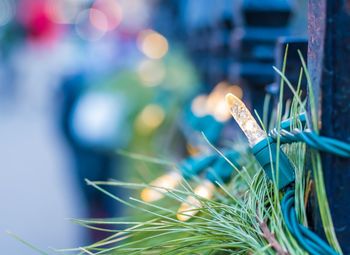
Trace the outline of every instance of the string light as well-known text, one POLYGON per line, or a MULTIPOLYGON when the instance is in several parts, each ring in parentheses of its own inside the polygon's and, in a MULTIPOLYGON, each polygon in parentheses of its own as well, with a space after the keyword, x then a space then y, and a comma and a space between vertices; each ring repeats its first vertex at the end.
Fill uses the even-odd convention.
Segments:
MULTIPOLYGON (((158 178, 150 184, 154 187, 145 188, 141 193, 141 198, 145 201, 149 202, 158 200, 164 197, 164 193, 171 189, 175 188, 181 181, 183 177, 190 178, 194 176, 199 174, 213 163, 217 157, 217 155, 206 155, 208 156, 197 157, 193 158, 191 157, 183 161, 177 168, 182 172, 180 173, 176 171, 172 171, 158 178)), ((200 191, 201 194, 204 191, 200 191)))
POLYGON ((214 109, 212 114, 214 117, 216 121, 221 122, 225 122, 230 119, 230 112, 227 106, 227 105, 224 100, 220 100, 216 105, 214 109))
POLYGON ((165 55, 168 51, 168 47, 169 48, 167 39, 162 35, 155 31, 148 29, 141 32, 140 33, 137 39, 138 45, 138 47, 143 54, 152 59, 159 59, 165 56, 165 55))
POLYGON ((141 199, 146 202, 154 202, 163 198, 166 192, 167 188, 168 190, 173 189, 181 182, 182 178, 181 174, 175 171, 171 171, 171 172, 161 176, 150 183, 152 187, 148 187, 142 190, 141 195, 141 199))
MULTIPOLYGON (((177 214, 177 218, 181 221, 186 221, 190 219, 196 214, 197 214, 199 210, 202 206, 201 202, 194 196, 187 196, 186 201, 182 203, 178 210, 177 214)), ((215 188, 214 184, 208 180, 204 181, 194 189, 194 194, 202 198, 207 199, 212 199, 215 188)))
POLYGON ((267 135, 258 124, 243 102, 233 94, 230 93, 226 95, 226 101, 230 109, 232 115, 248 139, 249 144, 256 159, 260 164, 269 178, 274 181, 279 189, 282 189, 294 182, 294 169, 287 157, 279 147, 278 149, 276 142, 271 137, 267 137, 267 135), (279 156, 277 165, 277 152, 279 156), (274 168, 278 165, 278 169, 274 168))
POLYGON ((217 84, 209 95, 206 102, 206 108, 210 111, 214 108, 219 101, 223 101, 226 94, 227 94, 229 85, 227 82, 223 81, 217 84))
POLYGON ((154 131, 156 129, 164 122, 165 118, 165 112, 163 108, 159 105, 155 104, 150 104, 145 107, 137 117, 135 121, 135 127, 137 131, 141 134, 147 135, 154 131))
POLYGON ((230 109, 232 115, 248 139, 251 148, 267 137, 266 133, 263 131, 254 118, 243 102, 237 97, 230 93, 226 95, 226 101, 230 109))
POLYGON ((196 117, 203 117, 208 114, 207 113, 206 105, 207 97, 206 95, 198 95, 192 100, 191 109, 191 110, 196 117))
POLYGON ((236 97, 241 98, 243 94, 242 90, 239 86, 235 85, 231 85, 227 82, 223 81, 216 85, 212 92, 208 96, 201 94, 194 98, 191 105, 191 109, 195 116, 199 117, 203 117, 207 115, 212 115, 216 121, 221 122, 225 122, 230 119, 231 115, 229 110, 225 101, 225 95, 230 92, 236 96, 236 97))

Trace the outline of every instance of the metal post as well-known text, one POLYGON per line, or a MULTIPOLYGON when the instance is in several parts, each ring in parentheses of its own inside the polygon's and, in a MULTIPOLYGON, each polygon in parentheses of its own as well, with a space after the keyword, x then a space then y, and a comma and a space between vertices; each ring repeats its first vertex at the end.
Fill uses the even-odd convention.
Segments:
POLYGON ((233 75, 237 73, 244 84, 248 86, 252 103, 252 107, 262 116, 263 105, 265 93, 265 86, 274 82, 275 74, 271 66, 274 64, 274 55, 276 42, 278 37, 289 35, 289 28, 290 18, 292 14, 292 1, 284 0, 269 0, 265 1, 255 0, 244 0, 242 3, 242 12, 243 26, 234 30, 232 44, 236 49, 239 60, 238 65, 232 65, 232 71, 233 75))
POLYGON ((232 13, 220 13, 216 19, 213 28, 213 32, 211 37, 210 46, 210 54, 212 57, 209 67, 210 84, 213 86, 220 82, 224 80, 229 81, 229 66, 234 58, 234 54, 230 54, 230 35, 234 27, 233 17, 232 13))
MULTIPOLYGON (((276 48, 275 61, 275 66, 280 70, 282 70, 285 52, 288 45, 288 51, 285 75, 291 83, 295 90, 297 87, 300 73, 302 66, 298 51, 302 54, 305 60, 307 57, 307 53, 308 43, 307 38, 303 37, 294 36, 284 37, 279 38, 277 44, 276 48)), ((267 86, 267 91, 272 97, 272 101, 275 109, 279 100, 279 91, 282 77, 277 73, 275 75, 275 82, 267 86)), ((289 88, 285 88, 283 98, 283 106, 287 100, 292 99, 294 95, 289 88)), ((305 98, 307 85, 305 75, 304 75, 301 81, 302 98, 305 98)))
MULTIPOLYGON (((309 69, 318 106, 318 111, 321 121, 320 126, 322 135, 336 138, 350 143, 350 71, 349 67, 350 59, 350 6, 349 1, 339 0, 309 0, 309 13, 308 17, 309 31, 309 44, 308 61, 309 69)), ((338 157, 327 153, 322 153, 322 160, 326 189, 336 233, 344 254, 350 254, 350 159, 338 157)), ((314 221, 316 230, 322 235, 322 227, 319 218, 315 217, 314 221)))

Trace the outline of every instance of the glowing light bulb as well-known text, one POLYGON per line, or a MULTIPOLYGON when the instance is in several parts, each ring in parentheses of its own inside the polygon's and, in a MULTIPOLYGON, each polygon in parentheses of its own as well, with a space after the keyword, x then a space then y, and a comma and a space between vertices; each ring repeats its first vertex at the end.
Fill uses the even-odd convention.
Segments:
POLYGON ((159 59, 165 56, 168 51, 169 46, 168 43, 167 39, 162 35, 155 31, 148 29, 147 30, 141 31, 137 39, 138 47, 141 51, 144 54, 148 57, 152 59, 159 59))
POLYGON ((135 121, 135 127, 138 132, 143 135, 148 135, 160 126, 164 121, 166 116, 165 113, 164 109, 159 105, 155 104, 150 104, 145 107, 137 117, 135 121))
POLYGON ((205 95, 199 95, 193 99, 191 106, 191 110, 195 116, 200 117, 202 117, 206 115, 207 114, 207 110, 206 106, 207 96, 205 95))
POLYGON ((217 103, 214 109, 212 114, 217 121, 221 122, 225 122, 230 119, 231 115, 226 103, 224 102, 226 101, 222 100, 217 103))
POLYGON ((217 84, 213 90, 209 95, 206 101, 206 104, 205 111, 209 113, 219 122, 225 122, 230 119, 231 115, 226 103, 225 102, 225 96, 227 93, 231 93, 235 95, 237 97, 242 99, 243 93, 242 89, 238 86, 236 85, 232 85, 226 81, 222 81, 217 84))
POLYGON ((250 146, 252 147, 261 141, 266 138, 266 134, 258 124, 250 112, 245 105, 239 98, 234 95, 230 93, 226 95, 226 101, 230 109, 232 115, 244 133, 248 139, 250 146))
POLYGON ((210 112, 216 107, 217 103, 224 99, 225 94, 226 95, 228 87, 229 87, 229 83, 222 81, 217 84, 209 95, 206 102, 206 107, 209 112, 210 112))
MULTIPOLYGON (((186 202, 182 203, 178 210, 177 217, 180 221, 186 221, 190 219, 196 214, 198 213, 198 210, 202 207, 201 203, 196 197, 192 196, 188 196, 186 200, 186 202)), ((195 188, 194 193, 198 196, 207 199, 211 199, 213 195, 215 188, 214 184, 209 181, 210 180, 205 180, 204 182, 195 188)))
POLYGON ((230 86, 229 86, 226 92, 227 95, 227 93, 231 93, 233 94, 240 99, 242 99, 243 95, 243 91, 242 88, 237 85, 232 85, 230 86))
POLYGON ((142 190, 141 195, 141 199, 146 202, 153 202, 159 200, 164 197, 164 193, 167 193, 166 189, 173 189, 181 182, 182 178, 181 174, 177 172, 173 171, 172 171, 162 176, 161 176, 150 183, 151 187, 146 188, 142 190))
POLYGON ((200 151, 201 150, 197 147, 193 145, 189 144, 186 145, 187 151, 191 157, 192 156, 199 155, 200 151))

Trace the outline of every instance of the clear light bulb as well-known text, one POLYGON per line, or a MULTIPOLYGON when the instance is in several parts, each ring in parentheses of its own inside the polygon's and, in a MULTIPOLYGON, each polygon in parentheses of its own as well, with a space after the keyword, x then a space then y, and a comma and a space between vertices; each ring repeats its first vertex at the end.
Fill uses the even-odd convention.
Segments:
MULTIPOLYGON (((198 213, 198 209, 202 208, 201 207, 201 203, 196 197, 192 196, 188 196, 185 203, 184 201, 178 209, 177 218, 181 221, 186 221, 190 219, 196 214, 198 213)), ((211 199, 213 195, 215 188, 214 184, 209 181, 210 180, 205 180, 202 184, 198 185, 194 190, 194 192, 196 195, 206 199, 211 199)))
POLYGON ((146 188, 142 190, 141 195, 140 195, 142 200, 146 202, 153 202, 163 198, 165 193, 167 192, 166 189, 173 189, 181 182, 182 178, 181 174, 175 171, 172 171, 168 173, 159 177, 150 183, 151 187, 146 188))
POLYGON ((242 101, 237 97, 230 93, 226 95, 226 101, 230 109, 232 115, 244 133, 248 139, 251 148, 261 141, 266 138, 266 134, 258 124, 250 112, 242 101))

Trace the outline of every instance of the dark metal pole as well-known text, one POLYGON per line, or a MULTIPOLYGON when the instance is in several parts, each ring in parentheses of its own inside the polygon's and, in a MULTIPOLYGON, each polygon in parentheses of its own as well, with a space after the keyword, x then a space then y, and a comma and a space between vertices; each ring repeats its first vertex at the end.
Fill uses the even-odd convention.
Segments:
MULTIPOLYGON (((309 29, 309 41, 308 64, 319 109, 318 110, 321 122, 321 134, 327 136, 336 138, 346 142, 350 143, 350 69, 349 65, 350 61, 350 5, 349 1, 339 0, 309 0, 309 13, 308 17, 309 29)), ((322 160, 326 189, 336 233, 344 254, 350 254, 350 159, 343 158, 325 153, 322 153, 322 160)), ((322 229, 319 218, 317 216, 314 221, 316 229, 322 235, 322 229)))
MULTIPOLYGON (((306 61, 307 56, 307 52, 308 44, 307 38, 303 37, 293 36, 289 36, 287 37, 282 37, 278 38, 276 49, 275 60, 275 66, 282 71, 285 52, 288 46, 287 64, 286 66, 285 75, 293 86, 295 90, 298 84, 300 72, 302 67, 302 64, 300 60, 299 53, 300 52, 306 61)), ((282 77, 277 73, 275 73, 275 82, 267 86, 266 90, 272 97, 273 104, 276 109, 279 99, 279 91, 282 77)), ((294 95, 288 87, 284 89, 283 101, 283 105, 285 105, 286 101, 292 99, 294 95)), ((303 76, 301 82, 302 97, 304 100, 306 93, 307 89, 307 84, 305 76, 303 76)))
POLYGON ((248 87, 253 108, 257 110, 260 116, 262 116, 263 110, 264 97, 266 93, 265 86, 274 82, 275 73, 272 68, 274 61, 274 55, 277 39, 281 36, 286 36, 290 34, 289 26, 292 14, 292 1, 284 0, 269 0, 265 1, 255 0, 244 0, 241 7, 243 23, 242 26, 234 30, 232 37, 232 44, 238 58, 238 63, 232 65, 233 74, 238 74, 240 80, 248 87))

